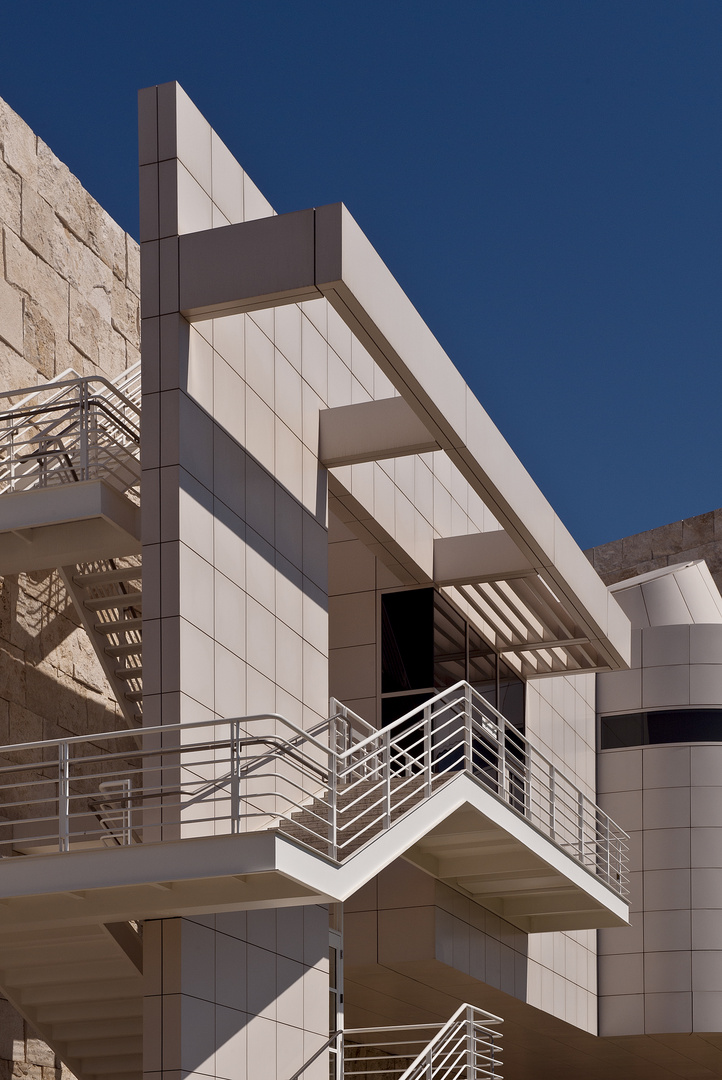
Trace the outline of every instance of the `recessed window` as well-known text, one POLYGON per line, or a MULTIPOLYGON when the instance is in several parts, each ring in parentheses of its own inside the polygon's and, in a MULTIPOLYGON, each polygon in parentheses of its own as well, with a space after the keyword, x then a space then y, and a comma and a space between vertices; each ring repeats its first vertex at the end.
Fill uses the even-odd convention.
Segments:
POLYGON ((521 731, 524 726, 524 683, 504 662, 493 649, 445 597, 432 587, 384 594, 382 599, 382 723, 386 725, 438 693, 462 680, 467 681, 521 731))
POLYGON ((602 750, 666 743, 722 742, 722 709, 682 709, 662 711, 642 712, 602 717, 600 723, 600 741, 602 750))

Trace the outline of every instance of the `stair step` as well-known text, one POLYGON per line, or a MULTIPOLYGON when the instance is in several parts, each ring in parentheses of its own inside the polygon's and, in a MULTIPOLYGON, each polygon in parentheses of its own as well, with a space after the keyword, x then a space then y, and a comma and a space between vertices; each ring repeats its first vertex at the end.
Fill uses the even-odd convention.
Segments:
POLYGON ((112 645, 108 645, 104 647, 104 651, 108 656, 112 656, 119 658, 123 656, 136 655, 140 657, 142 649, 142 643, 139 641, 124 644, 112 645))
POLYGON ((135 678, 142 678, 142 664, 135 667, 123 667, 115 669, 115 673, 116 677, 122 680, 127 680, 135 678))
POLYGON ((112 596, 105 597, 89 598, 83 601, 85 607, 89 610, 93 611, 117 609, 125 609, 131 607, 140 607, 142 603, 142 592, 133 592, 131 593, 119 593, 112 596))
POLYGON ((142 628, 142 618, 128 618, 130 619, 112 620, 94 624, 94 628, 98 633, 105 634, 115 633, 120 631, 139 630, 142 628))
POLYGON ((142 567, 138 566, 134 567, 130 566, 92 573, 73 575, 73 582, 79 587, 85 589, 102 585, 138 579, 142 578, 142 567))
POLYGON ((141 702, 143 697, 143 690, 137 690, 135 691, 126 691, 123 696, 130 702, 141 702))

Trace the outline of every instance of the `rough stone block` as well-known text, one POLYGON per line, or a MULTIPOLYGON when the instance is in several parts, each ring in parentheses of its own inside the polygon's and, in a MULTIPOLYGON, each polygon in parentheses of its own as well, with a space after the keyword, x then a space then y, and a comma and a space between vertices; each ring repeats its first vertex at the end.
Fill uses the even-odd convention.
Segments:
POLYGON ((0 1058, 9 1061, 24 1060, 25 1055, 24 1036, 24 1024, 22 1019, 7 1000, 0 999, 0 1058))
POLYGON ((140 298, 140 248, 133 238, 126 234, 126 283, 131 292, 140 298))
POLYGON ((621 565, 622 557, 622 540, 617 540, 594 549, 592 553, 593 557, 593 563, 598 572, 605 572, 616 569, 621 565))
POLYGON ((27 180, 34 180, 37 174, 37 155, 36 150, 37 140, 35 135, 29 127, 5 102, 0 99, 0 149, 3 158, 12 170, 27 180))
POLYGON ((30 295, 34 292, 35 269, 37 261, 37 257, 21 239, 11 231, 5 229, 3 233, 4 238, 5 276, 7 282, 17 287, 30 295))
POLYGON ((34 300, 30 299, 25 302, 24 334, 25 340, 25 359, 46 378, 51 379, 55 372, 55 333, 50 320, 46 318, 39 306, 34 300))
POLYGON ((21 355, 23 351, 23 297, 19 292, 0 277, 0 338, 21 355))
POLYGON ((38 1038, 29 1036, 26 1043, 26 1060, 32 1064, 54 1068, 55 1064, 55 1054, 45 1042, 38 1038))
POLYGON ((68 232, 55 214, 52 208, 28 183, 24 181, 22 193, 21 238, 36 254, 63 276, 67 276, 67 268, 69 260, 68 249, 68 232))
POLYGON ((69 297, 69 340, 82 354, 96 364, 100 364, 100 353, 99 348, 102 335, 100 320, 97 309, 89 304, 83 295, 71 286, 69 297))
POLYGON ((641 563, 646 562, 652 559, 652 541, 650 531, 646 531, 623 539, 622 544, 622 565, 626 567, 633 567, 641 563))
POLYGON ((710 542, 714 539, 714 512, 709 512, 681 522, 683 532, 682 549, 694 548, 710 542))
POLYGON ((138 297, 128 290, 123 282, 114 277, 112 286, 111 307, 113 328, 121 334, 137 348, 140 343, 140 317, 138 297))
POLYGON ((650 532, 653 556, 656 557, 673 555, 681 550, 683 546, 683 522, 679 521, 656 529, 650 532))
POLYGON ((0 164, 0 222, 17 234, 20 233, 21 186, 20 177, 8 168, 0 164))
POLYGON ((42 1066, 27 1062, 15 1062, 13 1066, 12 1077, 16 1080, 43 1080, 42 1066))

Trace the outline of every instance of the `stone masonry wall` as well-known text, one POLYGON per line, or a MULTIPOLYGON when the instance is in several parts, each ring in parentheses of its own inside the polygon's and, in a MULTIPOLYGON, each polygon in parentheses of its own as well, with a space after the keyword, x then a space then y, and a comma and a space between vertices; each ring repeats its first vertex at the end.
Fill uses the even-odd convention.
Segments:
POLYGON ((722 591, 722 508, 695 517, 682 520, 592 548, 585 553, 603 580, 607 585, 670 565, 687 561, 705 559, 716 584, 722 591))
MULTIPOLYGON (((34 386, 72 368, 77 374, 115 376, 139 359, 139 253, 137 244, 102 209, 42 140, 0 99, 0 392, 34 386)), ((0 744, 45 739, 121 726, 116 702, 55 570, 0 579, 0 744)), ((59 1080, 61 1064, 6 1002, 0 999, 0 1079, 59 1080)), ((0 411, 10 403, 0 398, 0 411)))

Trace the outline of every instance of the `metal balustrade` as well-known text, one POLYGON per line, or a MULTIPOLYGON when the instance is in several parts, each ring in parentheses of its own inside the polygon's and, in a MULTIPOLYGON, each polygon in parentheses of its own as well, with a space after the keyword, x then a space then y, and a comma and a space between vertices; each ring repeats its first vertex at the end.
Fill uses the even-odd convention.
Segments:
POLYGON ((352 1077, 367 1080, 501 1080, 501 1032, 496 1029, 503 1021, 498 1017, 466 1003, 458 1009, 446 1024, 427 1024, 386 1027, 347 1029, 343 1032, 343 1078, 348 1080, 352 1077))
POLYGON ((40 386, 0 393, 0 402, 26 396, 0 413, 0 493, 24 491, 65 483, 102 478, 122 492, 140 488, 140 367, 139 362, 113 382, 103 377, 79 377, 72 369, 53 382, 40 386))
POLYGON ((82 845, 147 842, 273 828, 340 863, 462 772, 621 896, 627 897, 627 835, 597 806, 475 690, 462 681, 378 731, 349 711, 341 709, 316 729, 306 732, 277 714, 116 732, 0 747, 0 854, 49 850, 65 851, 82 845), (115 793, 109 784, 126 784, 115 793))

